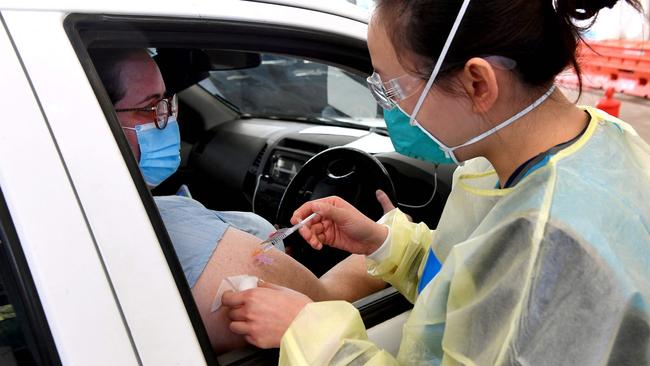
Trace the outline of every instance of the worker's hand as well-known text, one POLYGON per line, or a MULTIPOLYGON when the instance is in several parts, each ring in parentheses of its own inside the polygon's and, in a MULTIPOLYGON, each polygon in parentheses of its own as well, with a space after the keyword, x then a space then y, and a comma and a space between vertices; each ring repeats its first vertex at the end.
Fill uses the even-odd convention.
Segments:
POLYGON ((230 330, 234 333, 244 336, 246 341, 260 348, 275 348, 279 347, 282 337, 298 314, 307 304, 313 301, 305 295, 291 289, 266 282, 261 282, 257 288, 239 292, 226 291, 222 297, 222 304, 229 308, 228 315, 231 321, 230 330))
POLYGON ((377 199, 381 206, 385 214, 389 213, 391 211, 396 208, 388 196, 385 192, 381 190, 377 190, 376 195, 377 199))
MULTIPOLYGON (((377 190, 376 192, 376 196, 378 201, 382 207, 385 215, 396 208, 388 196, 385 192, 381 190, 377 190)), ((412 222, 412 218, 409 214, 405 214, 408 220, 412 222)))
POLYGON ((384 241, 388 234, 388 230, 385 226, 378 224, 364 215, 350 204, 339 197, 333 196, 308 202, 304 204, 294 212, 290 222, 294 224, 313 213, 319 213, 316 217, 300 229, 300 233, 307 242, 314 248, 319 250, 326 245, 347 251, 351 253, 367 255, 375 251, 384 241))

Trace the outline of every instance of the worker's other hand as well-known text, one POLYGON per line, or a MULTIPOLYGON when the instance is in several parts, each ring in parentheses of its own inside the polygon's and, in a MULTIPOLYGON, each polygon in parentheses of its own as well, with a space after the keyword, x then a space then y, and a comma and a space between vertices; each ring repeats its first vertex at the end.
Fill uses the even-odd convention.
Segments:
MULTIPOLYGON (((396 207, 385 192, 381 190, 377 190, 376 195, 377 199, 381 206, 385 214, 389 213, 391 211, 396 208, 396 207)), ((408 220, 412 222, 412 218, 409 214, 405 214, 408 219, 408 220)))
POLYGON ((246 341, 260 348, 275 348, 279 347, 282 337, 298 314, 307 304, 313 301, 305 295, 291 289, 266 282, 261 282, 257 288, 239 292, 226 291, 222 297, 222 304, 228 308, 228 316, 231 321, 229 328, 232 332, 243 336, 246 341))
POLYGON ((381 206, 384 212, 384 214, 386 214, 396 208, 388 196, 385 192, 381 190, 377 190, 376 195, 377 199, 381 206))
POLYGON ((307 242, 314 248, 319 250, 326 245, 347 251, 351 253, 367 255, 375 251, 384 242, 389 230, 383 225, 378 224, 364 215, 349 203, 338 197, 332 196, 305 203, 294 212, 290 222, 294 224, 313 213, 319 213, 316 217, 300 229, 300 233, 307 242))

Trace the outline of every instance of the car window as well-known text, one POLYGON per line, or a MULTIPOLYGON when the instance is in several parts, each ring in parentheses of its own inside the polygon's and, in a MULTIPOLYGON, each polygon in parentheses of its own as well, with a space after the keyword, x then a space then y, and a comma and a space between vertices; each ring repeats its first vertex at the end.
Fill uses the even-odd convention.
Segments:
MULTIPOLYGON (((349 50, 340 57, 326 55, 321 62, 302 56, 288 56, 262 51, 233 51, 212 46, 193 45, 189 48, 175 47, 157 47, 153 41, 147 50, 160 74, 154 72, 148 58, 137 55, 140 67, 152 72, 145 74, 157 82, 149 82, 132 94, 145 93, 140 99, 154 93, 160 77, 164 78, 165 94, 178 94, 179 105, 177 119, 166 130, 154 131, 158 139, 148 139, 143 130, 133 132, 129 111, 115 111, 115 103, 106 96, 115 95, 114 75, 105 60, 132 49, 113 49, 109 47, 91 47, 89 51, 95 72, 104 83, 97 88, 99 100, 113 115, 107 116, 108 123, 120 123, 113 131, 125 154, 136 152, 136 159, 126 159, 137 183, 145 184, 146 175, 161 174, 163 181, 148 194, 141 194, 144 205, 158 213, 151 215, 152 223, 161 234, 159 238, 180 291, 192 297, 185 304, 192 319, 204 322, 204 328, 194 327, 200 339, 209 337, 209 344, 218 355, 227 350, 244 346, 245 342, 228 333, 214 293, 228 274, 259 276, 266 281, 288 287, 315 298, 326 293, 324 284, 308 263, 281 246, 270 253, 260 255, 259 244, 275 231, 276 215, 285 185, 270 183, 272 189, 261 189, 268 184, 262 178, 275 149, 283 148, 296 154, 301 164, 328 145, 342 145, 368 133, 368 127, 385 128, 382 111, 367 86, 365 74, 356 70, 370 70, 370 62, 362 69, 350 61, 356 53, 349 50), (297 122, 309 122, 327 133, 316 133, 322 141, 295 146, 288 137, 285 145, 274 146, 271 134, 285 135, 305 124, 297 122), (170 156, 179 164, 177 170, 166 165, 142 164, 145 149, 152 149, 151 159, 157 163, 170 156), (180 139, 181 156, 160 155, 151 142, 169 145, 176 151, 180 139), (245 62, 238 61, 242 52, 255 55, 245 62), (333 125, 351 127, 355 123, 366 128, 328 128, 333 125), (265 206, 269 215, 260 215, 259 206, 265 206), (188 155, 183 155, 183 144, 187 145, 188 155), (164 173, 149 167, 165 168, 164 173)), ((352 295, 356 299, 383 288, 385 283, 373 283, 352 295)), ((354 269, 365 269, 362 262, 354 262, 354 269)), ((332 256, 330 265, 340 259, 332 256)), ((139 125, 151 123, 143 118, 139 125)), ((368 57, 364 48, 360 55, 368 57)))
POLYGON ((281 55, 262 54, 260 66, 241 70, 211 71, 208 78, 200 82, 201 86, 212 94, 227 101, 245 117, 255 117, 314 120, 319 121, 331 120, 365 125, 373 127, 385 127, 381 111, 367 87, 365 77, 347 71, 340 68, 309 60, 281 55))

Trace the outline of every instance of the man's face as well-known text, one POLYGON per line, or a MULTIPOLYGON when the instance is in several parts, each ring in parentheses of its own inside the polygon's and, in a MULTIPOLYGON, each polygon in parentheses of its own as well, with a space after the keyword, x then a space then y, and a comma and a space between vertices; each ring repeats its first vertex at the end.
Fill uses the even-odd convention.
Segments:
MULTIPOLYGON (((114 104, 115 109, 119 109, 153 107, 157 101, 164 97, 166 88, 161 74, 155 62, 151 59, 147 53, 143 51, 142 53, 135 55, 120 63, 120 80, 126 92, 124 97, 114 104)), ((154 116, 153 112, 133 111, 116 113, 122 127, 134 127, 137 125, 150 123, 154 122, 154 116)), ((137 138, 136 131, 124 128, 124 132, 137 161, 140 161, 140 151, 137 138)))

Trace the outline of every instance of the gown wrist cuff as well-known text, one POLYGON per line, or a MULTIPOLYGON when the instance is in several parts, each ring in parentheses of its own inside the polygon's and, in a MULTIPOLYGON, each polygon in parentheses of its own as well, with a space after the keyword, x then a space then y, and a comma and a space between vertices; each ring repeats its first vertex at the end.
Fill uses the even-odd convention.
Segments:
POLYGON ((391 231, 390 226, 384 224, 388 231, 386 238, 380 247, 376 250, 367 256, 367 258, 372 260, 376 262, 380 262, 388 258, 390 254, 390 237, 391 231))

